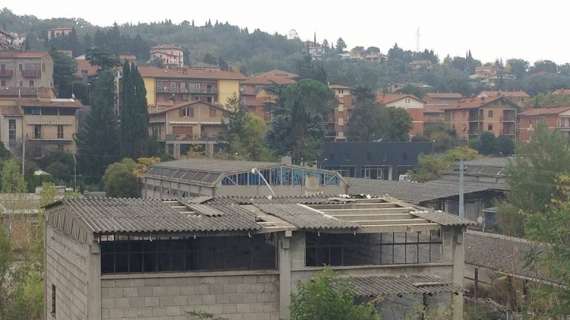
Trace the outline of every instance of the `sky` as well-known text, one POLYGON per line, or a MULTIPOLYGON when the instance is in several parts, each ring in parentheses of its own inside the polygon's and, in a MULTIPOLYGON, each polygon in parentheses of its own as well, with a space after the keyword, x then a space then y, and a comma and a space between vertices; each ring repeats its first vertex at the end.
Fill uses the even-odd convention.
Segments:
POLYGON ((266 32, 286 34, 294 28, 303 40, 312 39, 315 32, 319 41, 326 39, 330 42, 342 37, 350 48, 358 45, 379 47, 384 53, 396 43, 402 48, 415 50, 418 27, 420 31, 420 49, 432 49, 443 59, 447 54, 464 56, 467 50, 471 50, 475 58, 488 62, 498 59, 521 58, 531 61, 549 59, 559 63, 570 62, 570 47, 567 13, 570 9, 570 1, 563 0, 368 0, 339 1, 335 0, 288 0, 284 1, 258 0, 184 0, 157 1, 141 0, 99 0, 92 2, 73 0, 0 0, 0 7, 6 7, 17 14, 32 14, 41 18, 62 17, 81 17, 94 24, 104 26, 114 24, 158 21, 168 19, 176 23, 186 20, 193 20, 200 25, 209 19, 232 23, 251 30, 258 28, 266 32))

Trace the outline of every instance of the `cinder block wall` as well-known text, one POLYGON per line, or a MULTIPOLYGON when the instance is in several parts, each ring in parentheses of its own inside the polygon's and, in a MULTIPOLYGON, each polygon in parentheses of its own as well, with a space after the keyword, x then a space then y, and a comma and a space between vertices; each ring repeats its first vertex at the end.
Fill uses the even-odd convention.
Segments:
POLYGON ((215 276, 206 276, 182 274, 163 275, 159 277, 130 275, 121 277, 110 276, 102 280, 102 319, 106 320, 125 319, 148 319, 185 320, 192 319, 188 312, 197 311, 206 312, 230 320, 279 320, 279 278, 278 274, 262 275, 245 275, 238 273, 231 275, 224 271, 225 275, 215 276))
POLYGON ((88 291, 87 277, 89 249, 88 245, 79 243, 79 242, 57 231, 48 225, 46 229, 46 278, 45 282, 46 288, 46 319, 68 320, 87 319, 87 289, 88 291), (54 318, 52 311, 52 285, 56 286, 56 313, 54 318))

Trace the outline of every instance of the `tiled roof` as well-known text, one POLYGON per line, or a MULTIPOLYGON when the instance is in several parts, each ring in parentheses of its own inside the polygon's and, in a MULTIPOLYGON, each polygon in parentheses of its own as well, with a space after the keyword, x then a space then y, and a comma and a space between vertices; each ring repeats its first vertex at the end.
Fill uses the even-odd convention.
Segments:
POLYGON ((445 110, 456 110, 475 109, 480 108, 497 101, 502 100, 514 106, 516 104, 504 96, 492 96, 488 97, 476 97, 463 99, 453 106, 446 107, 445 110))
POLYGON ((273 215, 289 223, 302 230, 316 230, 339 229, 355 229, 360 228, 358 224, 347 222, 325 215, 318 211, 299 204, 253 204, 262 211, 268 214, 273 215))
POLYGON ((197 79, 227 80, 245 80, 246 78, 240 72, 225 71, 217 69, 195 68, 186 67, 182 68, 161 68, 150 66, 139 66, 138 69, 142 77, 159 78, 174 78, 197 79))
POLYGON ((554 107, 534 108, 530 108, 521 113, 519 113, 519 116, 533 116, 552 115, 556 115, 570 110, 570 106, 565 106, 567 107, 554 107))
POLYGON ((161 44, 163 45, 158 45, 151 48, 151 50, 154 50, 159 49, 157 50, 164 49, 169 49, 182 50, 182 48, 176 45, 172 44, 161 44))
POLYGON ((93 233, 99 234, 110 233, 170 232, 211 232, 234 231, 255 231, 261 228, 256 222, 252 214, 236 205, 213 205, 209 206, 212 210, 204 211, 199 205, 185 204, 176 200, 168 201, 149 199, 102 198, 81 198, 63 200, 61 205, 83 221, 93 233))
POLYGON ((551 94, 558 95, 570 95, 570 89, 564 88, 562 89, 558 89, 552 92, 554 93, 551 94))
POLYGON ((344 278, 347 282, 348 287, 353 291, 355 295, 362 297, 373 297, 397 295, 416 294, 428 294, 451 293, 459 291, 450 282, 430 275, 412 275, 408 276, 368 276, 344 278))
POLYGON ((334 84, 333 85, 329 85, 329 88, 334 89, 351 89, 353 88, 346 86, 342 85, 338 85, 334 84))
POLYGON ((483 91, 477 96, 482 97, 482 96, 489 97, 493 97, 502 96, 514 98, 526 98, 530 97, 527 92, 522 91, 518 90, 520 91, 483 91))
POLYGON ((274 76, 255 76, 249 78, 242 82, 242 84, 249 85, 264 85, 268 86, 273 85, 287 85, 296 83, 297 82, 293 79, 274 76))
POLYGON ((429 104, 426 104, 424 107, 424 113, 444 113, 445 111, 445 106, 429 104))
POLYGON ((38 58, 49 57, 49 53, 46 51, 0 51, 0 59, 24 58, 38 58))
POLYGON ((77 67, 77 69, 75 75, 80 77, 84 75, 91 76, 95 76, 97 73, 100 67, 92 65, 88 60, 84 59, 75 59, 77 67))
POLYGON ((415 99, 413 100, 421 101, 420 99, 412 95, 404 94, 390 94, 379 93, 376 97, 376 101, 382 105, 384 105, 398 101, 403 99, 406 98, 415 99))
POLYGON ((439 93, 435 92, 437 93, 428 93, 425 95, 425 99, 433 98, 436 99, 458 99, 463 98, 463 95, 459 93, 452 93, 454 92, 448 93, 439 93))
POLYGON ((299 75, 285 71, 277 69, 273 69, 273 70, 258 74, 255 76, 262 77, 273 77, 288 78, 295 79, 299 77, 299 75))

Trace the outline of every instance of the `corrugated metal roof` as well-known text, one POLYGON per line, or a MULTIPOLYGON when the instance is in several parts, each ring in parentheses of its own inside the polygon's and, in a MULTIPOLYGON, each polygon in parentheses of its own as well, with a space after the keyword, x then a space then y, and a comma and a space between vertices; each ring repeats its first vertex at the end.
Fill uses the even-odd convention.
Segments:
POLYGON ((295 226, 300 229, 309 230, 345 229, 355 229, 360 228, 358 224, 343 221, 324 214, 318 211, 299 204, 254 204, 253 205, 267 214, 273 215, 295 226))
POLYGON ((196 210, 178 201, 166 201, 150 199, 102 198, 81 198, 64 200, 61 205, 66 206, 71 212, 82 220, 95 233, 119 233, 142 232, 210 232, 233 231, 254 231, 262 228, 255 221, 255 216, 237 205, 211 205, 210 208, 217 214, 211 216, 211 212, 203 213, 201 207, 196 210))
POLYGON ((431 210, 420 210, 412 211, 411 214, 417 217, 445 226, 474 226, 478 224, 473 221, 467 219, 463 219, 455 215, 443 212, 435 212, 431 210))
POLYGON ((373 276, 353 277, 347 278, 347 283, 349 287, 357 296, 364 297, 372 297, 411 294, 432 294, 457 292, 458 290, 449 282, 433 276, 425 275, 412 275, 408 276, 373 276))

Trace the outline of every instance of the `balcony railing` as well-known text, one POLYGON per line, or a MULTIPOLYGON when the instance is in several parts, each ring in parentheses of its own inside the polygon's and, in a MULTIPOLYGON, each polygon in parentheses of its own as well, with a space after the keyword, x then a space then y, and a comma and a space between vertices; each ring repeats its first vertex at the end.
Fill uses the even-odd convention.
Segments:
POLYGON ((29 70, 24 69, 21 73, 24 78, 33 79, 37 79, 41 77, 41 70, 31 69, 27 69, 29 70))
POLYGON ((0 70, 0 78, 11 78, 13 75, 13 70, 3 69, 5 70, 0 70))
POLYGON ((166 141, 217 141, 222 139, 222 137, 221 136, 209 135, 211 136, 205 135, 199 135, 179 134, 170 134, 166 135, 166 141))

